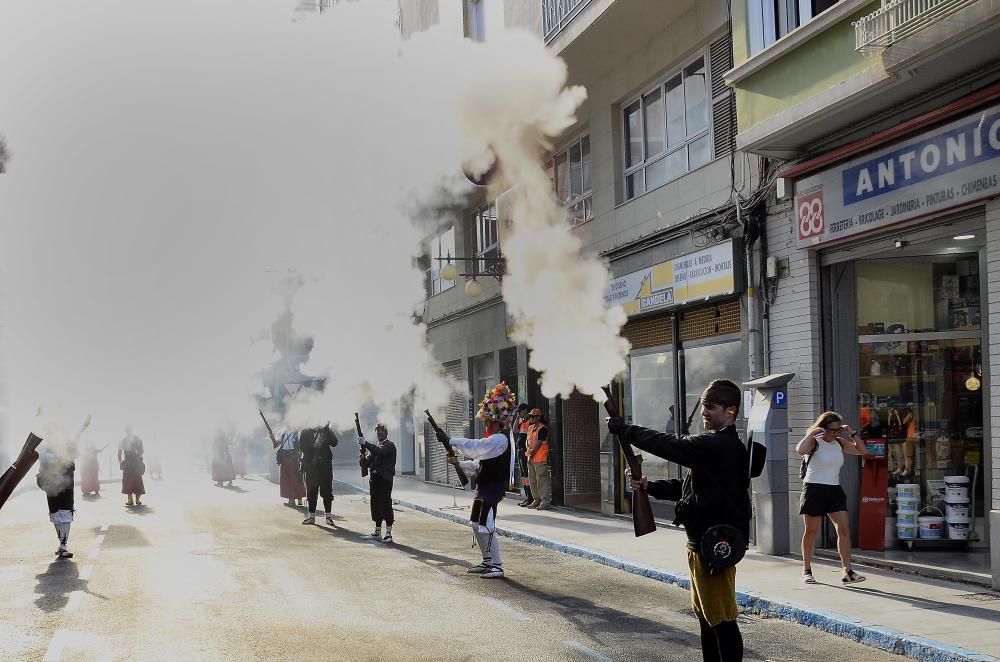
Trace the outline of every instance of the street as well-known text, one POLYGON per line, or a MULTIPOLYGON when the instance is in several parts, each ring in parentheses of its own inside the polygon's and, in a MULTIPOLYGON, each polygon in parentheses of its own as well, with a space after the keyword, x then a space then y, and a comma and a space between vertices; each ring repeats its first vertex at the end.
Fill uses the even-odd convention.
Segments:
MULTIPOLYGON (((143 508, 126 509, 114 483, 104 484, 101 498, 77 498, 77 518, 69 541, 74 560, 52 560, 56 543, 41 494, 32 489, 11 500, 0 519, 0 576, 5 590, 0 609, 0 647, 6 659, 29 660, 460 660, 485 659, 580 660, 700 660, 700 642, 685 590, 532 546, 503 540, 507 578, 489 581, 465 574, 465 569, 479 558, 467 528, 398 507, 393 546, 361 539, 372 528, 362 496, 339 482, 334 506, 336 526, 301 526, 302 512, 282 504, 275 486, 259 475, 236 481, 233 488, 217 488, 200 471, 181 477, 176 470, 163 482, 149 480, 143 508)), ((886 660, 898 658, 822 632, 780 621, 741 618, 748 660, 886 660)))

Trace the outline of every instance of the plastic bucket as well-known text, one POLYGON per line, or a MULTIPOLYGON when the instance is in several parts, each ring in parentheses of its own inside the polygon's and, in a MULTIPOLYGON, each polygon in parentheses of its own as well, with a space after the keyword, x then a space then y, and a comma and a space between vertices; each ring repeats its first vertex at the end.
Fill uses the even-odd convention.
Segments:
POLYGON ((912 539, 916 539, 918 528, 914 525, 907 525, 897 524, 896 528, 897 532, 897 538, 903 540, 912 539))
POLYGON ((970 480, 967 476, 961 475, 963 476, 944 476, 945 487, 968 487, 970 480))
POLYGON ((946 519, 949 524, 954 523, 960 523, 967 524, 970 520, 970 509, 968 504, 950 504, 946 504, 946 519))
POLYGON ((905 498, 918 499, 920 495, 919 492, 919 485, 915 484, 898 484, 896 487, 896 492, 897 498, 905 498))
POLYGON ((919 501, 917 498, 909 497, 897 496, 896 503, 898 512, 919 512, 919 501))
POLYGON ((918 517, 919 537, 922 539, 939 539, 944 537, 945 521, 945 517, 935 516, 923 516, 918 517))
POLYGON ((967 487, 955 487, 947 486, 945 493, 945 499, 947 503, 960 503, 967 502, 969 499, 967 487))
POLYGON ((902 525, 917 526, 917 511, 897 511, 897 523, 902 525))
POLYGON ((967 540, 969 533, 969 525, 966 523, 956 523, 948 522, 948 538, 959 540, 967 540))

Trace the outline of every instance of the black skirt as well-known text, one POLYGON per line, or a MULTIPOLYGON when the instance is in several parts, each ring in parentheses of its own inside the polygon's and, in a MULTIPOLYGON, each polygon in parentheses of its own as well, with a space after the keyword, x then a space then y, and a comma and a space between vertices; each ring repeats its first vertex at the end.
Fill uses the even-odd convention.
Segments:
POLYGON ((800 499, 800 514, 811 516, 822 516, 847 510, 846 496, 841 486, 815 483, 804 483, 800 499))

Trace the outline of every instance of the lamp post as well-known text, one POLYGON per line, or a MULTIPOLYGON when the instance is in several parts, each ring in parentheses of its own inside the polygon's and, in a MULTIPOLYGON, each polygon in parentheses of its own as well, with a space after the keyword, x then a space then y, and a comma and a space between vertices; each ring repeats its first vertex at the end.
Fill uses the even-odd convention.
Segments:
POLYGON ((492 257, 453 257, 449 254, 446 258, 439 257, 434 259, 445 264, 441 269, 440 275, 443 280, 454 281, 460 276, 470 277, 465 287, 466 294, 471 298, 477 298, 482 295, 483 287, 477 279, 481 276, 491 276, 501 283, 505 269, 505 264, 502 256, 492 257), (457 265, 452 261, 472 264, 470 273, 459 273, 457 265))

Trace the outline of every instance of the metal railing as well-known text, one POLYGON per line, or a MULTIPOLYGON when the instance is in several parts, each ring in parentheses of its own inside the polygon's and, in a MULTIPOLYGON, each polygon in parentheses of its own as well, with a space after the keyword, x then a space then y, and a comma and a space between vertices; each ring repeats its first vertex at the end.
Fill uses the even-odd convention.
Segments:
POLYGON ((952 14, 979 1, 980 0, 882 0, 882 6, 872 13, 853 23, 856 35, 856 50, 865 53, 870 53, 887 47, 922 30, 952 14))
POLYGON ((591 0, 541 0, 543 24, 543 36, 546 43, 555 37, 591 0))

